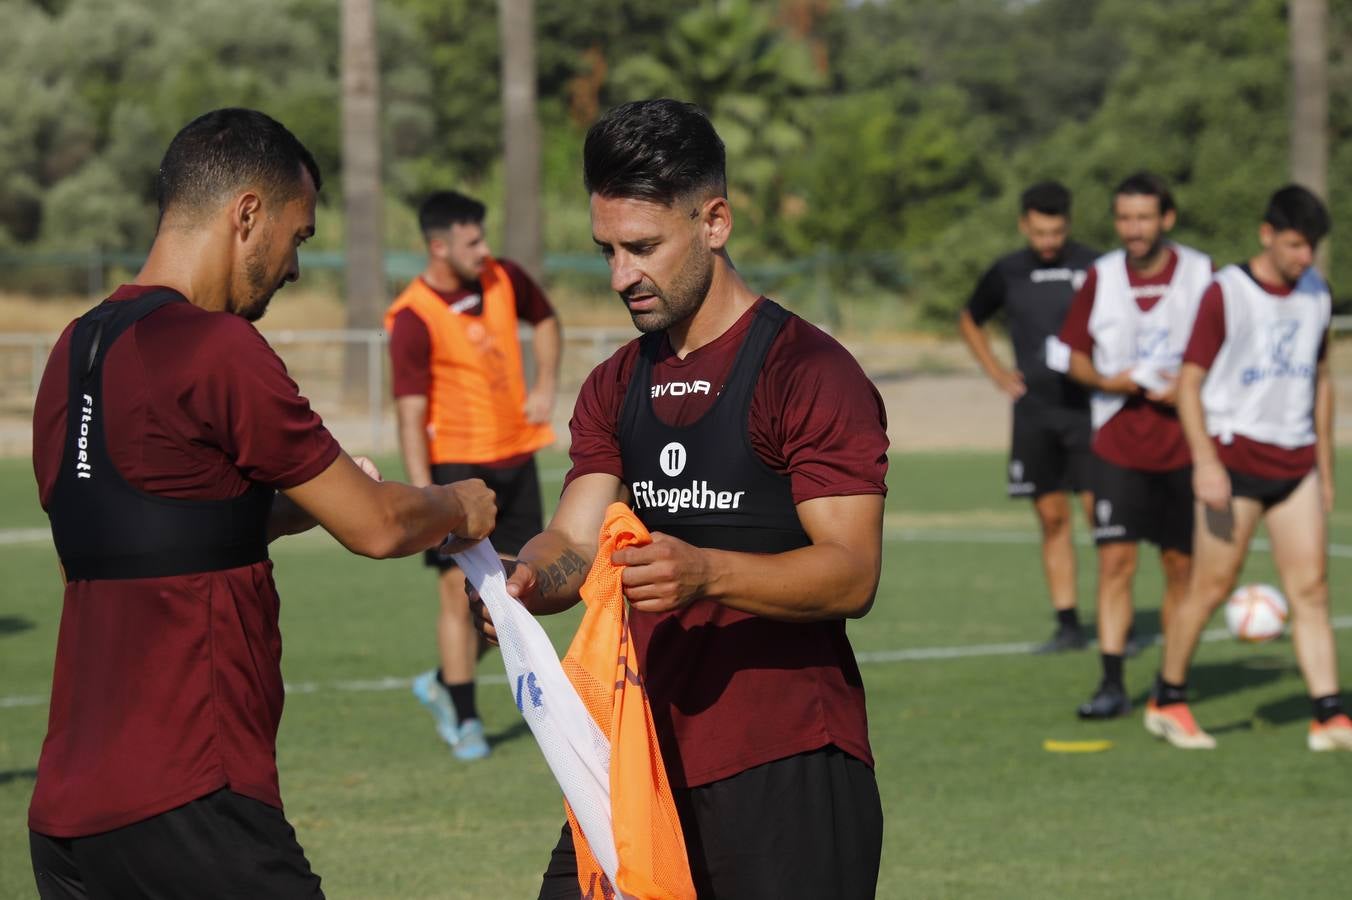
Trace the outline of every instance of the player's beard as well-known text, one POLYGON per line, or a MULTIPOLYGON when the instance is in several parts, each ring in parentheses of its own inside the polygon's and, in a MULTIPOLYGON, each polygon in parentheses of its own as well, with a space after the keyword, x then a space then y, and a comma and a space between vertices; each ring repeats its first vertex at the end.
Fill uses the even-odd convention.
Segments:
POLYGON ((270 243, 265 240, 260 247, 246 258, 245 265, 248 299, 238 311, 238 315, 251 322, 258 321, 265 313, 269 303, 278 286, 272 282, 268 274, 264 250, 270 243))
POLYGON ((712 251, 697 243, 666 290, 660 289, 655 283, 645 280, 620 294, 626 302, 633 296, 649 294, 659 301, 653 310, 630 311, 632 322, 642 333, 650 333, 666 329, 692 316, 701 306, 711 287, 714 271, 712 251))

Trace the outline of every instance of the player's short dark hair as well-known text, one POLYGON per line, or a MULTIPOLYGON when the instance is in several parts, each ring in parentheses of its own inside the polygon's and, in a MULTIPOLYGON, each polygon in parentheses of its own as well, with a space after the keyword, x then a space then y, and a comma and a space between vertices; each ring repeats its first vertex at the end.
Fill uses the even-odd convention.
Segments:
POLYGON ((701 193, 726 195, 725 146, 706 115, 694 104, 664 98, 631 102, 611 109, 589 129, 584 146, 584 183, 589 193, 609 198, 638 199, 670 205, 679 198, 701 193))
POLYGON ((1291 184, 1278 189, 1270 198, 1263 220, 1277 231, 1294 230, 1304 236, 1311 246, 1316 246, 1329 232, 1331 225, 1330 215, 1324 203, 1311 191, 1299 185, 1291 184))
POLYGON ((224 108, 203 114, 184 127, 172 140, 159 167, 156 184, 160 219, 169 211, 179 209, 199 214, 223 200, 228 193, 251 187, 259 189, 269 199, 284 203, 301 194, 303 169, 308 172, 316 190, 322 186, 321 170, 310 152, 285 126, 260 111, 240 108, 224 108))
POLYGON ((1119 196, 1152 196, 1157 198, 1161 216, 1176 209, 1174 199, 1166 181, 1161 177, 1151 172, 1143 170, 1126 177, 1115 189, 1113 199, 1119 196))
POLYGON ((425 237, 435 232, 445 231, 456 225, 473 225, 482 224, 486 214, 486 207, 482 202, 455 191, 439 191, 428 196, 420 205, 418 214, 420 227, 425 237))
POLYGON ((1021 211, 1024 215, 1031 211, 1053 216, 1069 216, 1073 199, 1070 192, 1062 183, 1052 180, 1035 183, 1023 191, 1020 199, 1021 211))

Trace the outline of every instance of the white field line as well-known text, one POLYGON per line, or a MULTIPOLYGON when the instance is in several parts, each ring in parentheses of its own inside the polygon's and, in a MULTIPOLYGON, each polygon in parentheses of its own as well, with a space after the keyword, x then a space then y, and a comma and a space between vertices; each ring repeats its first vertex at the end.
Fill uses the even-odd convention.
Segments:
MULTIPOLYGON (((1038 644, 1030 643, 985 644, 857 652, 855 657, 861 665, 885 664, 889 663, 1019 655, 1029 654, 1038 644)), ((384 692, 410 689, 412 681, 409 677, 387 676, 379 679, 289 683, 284 686, 287 693, 294 695, 336 692, 384 692)), ((0 696, 0 709, 37 706, 44 705, 48 698, 40 695, 18 695, 14 696, 0 696)), ((1208 642, 1234 639, 1225 628, 1214 628, 1203 633, 1202 640, 1208 642)), ((507 684, 507 677, 503 674, 492 673, 480 676, 477 682, 485 684, 507 684)), ((1339 616, 1332 619, 1332 627, 1338 631, 1352 628, 1352 616, 1339 616)))
MULTIPOLYGON (((1038 644, 1031 642, 966 645, 857 652, 855 657, 861 665, 1029 654, 1038 644)), ((888 529, 887 539, 906 542, 951 543, 1003 543, 1034 544, 1040 541, 1036 533, 1011 531, 965 532, 940 532, 911 529, 888 529)), ((410 689, 412 678, 387 675, 379 679, 289 683, 285 685, 287 693, 296 695, 326 692, 377 692, 410 689)), ((0 529, 0 544, 38 542, 51 539, 47 529, 0 529), (14 535, 26 535, 22 541, 14 535)), ((45 705, 48 698, 41 695, 0 696, 0 709, 45 705)), ((1201 639, 1208 642, 1232 639, 1225 628, 1205 631, 1201 639)), ((1352 545, 1330 545, 1330 555, 1337 557, 1352 557, 1352 545)), ((1340 630, 1352 628, 1352 616, 1339 616, 1332 619, 1333 628, 1340 630)), ((483 684, 506 684, 504 674, 486 674, 477 680, 483 684)), ((1254 540, 1253 549, 1266 550, 1270 547, 1264 539, 1254 540)))

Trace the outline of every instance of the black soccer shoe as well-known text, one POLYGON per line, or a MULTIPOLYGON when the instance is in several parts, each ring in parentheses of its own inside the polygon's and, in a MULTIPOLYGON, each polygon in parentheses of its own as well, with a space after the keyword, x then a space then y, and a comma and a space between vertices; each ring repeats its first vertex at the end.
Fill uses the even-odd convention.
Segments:
POLYGON ((1079 718, 1089 720, 1111 719, 1128 714, 1132 708, 1123 686, 1101 682, 1093 696, 1086 702, 1080 705, 1077 710, 1079 718))
POLYGON ((1088 644, 1088 639, 1080 626, 1058 626, 1050 639, 1034 647, 1032 653, 1039 655, 1081 650, 1085 649, 1088 644))

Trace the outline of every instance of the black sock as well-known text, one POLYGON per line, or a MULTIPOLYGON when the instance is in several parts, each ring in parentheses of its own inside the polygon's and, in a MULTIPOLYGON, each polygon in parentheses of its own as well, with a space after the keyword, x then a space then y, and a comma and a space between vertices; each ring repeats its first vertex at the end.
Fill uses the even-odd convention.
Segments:
POLYGON ((450 684, 446 685, 460 722, 478 718, 475 696, 475 684, 472 680, 461 684, 450 684))
POLYGON ((1323 724, 1343 711, 1341 703, 1340 694, 1337 693, 1312 699, 1313 713, 1315 719, 1323 724))
POLYGON ((446 681, 442 669, 438 667, 436 675, 437 683, 447 691, 456 710, 457 718, 461 722, 473 718, 478 718, 475 691, 475 683, 471 681, 460 684, 451 684, 446 681))
POLYGON ((1157 706, 1164 706, 1186 702, 1187 683, 1175 684, 1165 681, 1162 676, 1157 674, 1154 692, 1154 698, 1157 706))
POLYGON ((1103 653, 1101 659, 1103 674, 1103 684, 1108 685, 1113 685, 1119 688, 1123 688, 1123 655, 1103 653))
POLYGON ((1081 626, 1078 617, 1078 613, 1077 608, 1073 607, 1068 609, 1056 610, 1056 617, 1060 628, 1067 630, 1079 630, 1081 626))

